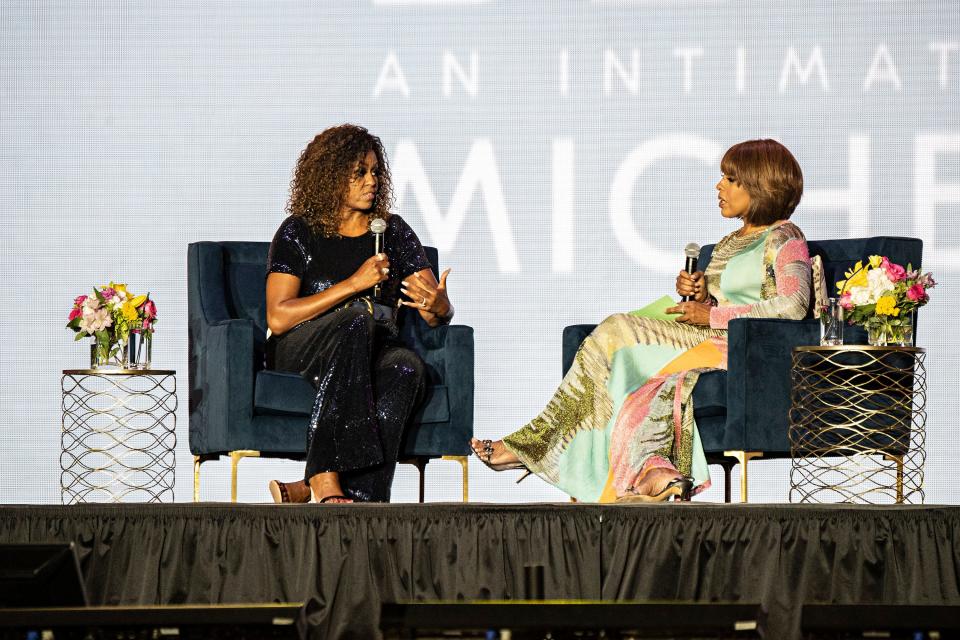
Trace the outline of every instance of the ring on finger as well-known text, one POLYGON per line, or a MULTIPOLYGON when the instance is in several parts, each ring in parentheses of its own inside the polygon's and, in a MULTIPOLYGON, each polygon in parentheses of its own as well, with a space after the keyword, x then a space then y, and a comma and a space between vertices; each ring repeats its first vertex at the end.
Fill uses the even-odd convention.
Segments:
POLYGON ((423 296, 420 305, 422 307, 426 307, 426 298, 424 297, 423 296))
POLYGON ((389 268, 387 267, 383 267, 381 268, 381 272, 383 275, 387 275, 389 272, 389 268))

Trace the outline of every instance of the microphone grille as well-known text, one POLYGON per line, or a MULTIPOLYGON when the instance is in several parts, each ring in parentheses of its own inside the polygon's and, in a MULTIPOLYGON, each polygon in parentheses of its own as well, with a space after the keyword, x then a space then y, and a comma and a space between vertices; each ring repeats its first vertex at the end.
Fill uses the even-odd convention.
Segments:
POLYGON ((370 231, 375 234, 382 234, 386 230, 387 224, 382 218, 375 218, 370 221, 370 231))
POLYGON ((698 258, 701 248, 697 243, 692 242, 687 244, 684 250, 686 257, 693 258, 698 258))

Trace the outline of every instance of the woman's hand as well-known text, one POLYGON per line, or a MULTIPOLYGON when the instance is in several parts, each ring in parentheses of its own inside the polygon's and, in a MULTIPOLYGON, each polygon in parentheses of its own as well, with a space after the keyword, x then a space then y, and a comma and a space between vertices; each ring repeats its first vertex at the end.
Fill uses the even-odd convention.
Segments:
POLYGON ((679 296, 690 296, 693 301, 700 302, 706 302, 708 294, 706 289, 704 275, 702 271, 698 271, 691 273, 681 270, 678 275, 676 282, 676 290, 679 296))
POLYGON ((274 335, 280 335, 302 322, 312 319, 388 278, 389 270, 389 261, 385 253, 380 253, 367 259, 353 275, 318 293, 298 298, 302 279, 292 275, 281 273, 270 273, 267 278, 266 289, 266 313, 268 327, 274 335))
POLYGON ((385 253, 379 253, 368 258, 348 280, 353 290, 357 293, 364 291, 388 279, 389 273, 389 259, 385 253))
POLYGON ((688 301, 679 303, 676 305, 665 310, 667 314, 681 314, 676 321, 692 325, 710 326, 710 311, 712 307, 710 305, 699 302, 688 301))
POLYGON ((419 311, 424 318, 431 326, 450 319, 453 314, 453 308, 447 295, 446 282, 451 269, 447 268, 441 275, 438 284, 429 269, 414 273, 401 282, 401 293, 409 298, 409 300, 400 299, 400 304, 411 307, 419 311))

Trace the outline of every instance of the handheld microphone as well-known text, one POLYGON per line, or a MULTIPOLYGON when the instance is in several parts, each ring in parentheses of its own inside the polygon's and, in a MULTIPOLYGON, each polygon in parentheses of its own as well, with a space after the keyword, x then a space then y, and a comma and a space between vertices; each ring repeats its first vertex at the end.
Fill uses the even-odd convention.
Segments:
MULTIPOLYGON (((698 258, 700 253, 700 246, 696 243, 690 242, 692 243, 687 244, 684 251, 686 257, 684 270, 688 273, 694 273, 697 269, 698 258)), ((682 296, 681 301, 691 301, 691 296, 682 296)))
MULTIPOLYGON (((383 235, 388 224, 381 218, 375 218, 370 221, 369 227, 374 236, 374 255, 381 253, 383 241, 383 235)), ((380 296, 381 287, 379 283, 374 286, 373 294, 375 298, 380 296)))

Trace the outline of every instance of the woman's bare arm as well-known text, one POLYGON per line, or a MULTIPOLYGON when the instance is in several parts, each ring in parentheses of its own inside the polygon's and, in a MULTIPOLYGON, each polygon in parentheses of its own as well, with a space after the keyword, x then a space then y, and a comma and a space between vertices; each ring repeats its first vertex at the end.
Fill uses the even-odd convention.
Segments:
POLYGON ((276 335, 282 334, 300 323, 318 316, 339 304, 383 281, 387 278, 389 263, 385 254, 380 253, 366 260, 356 272, 344 281, 339 282, 319 293, 303 297, 298 297, 301 279, 293 275, 275 272, 268 275, 266 286, 266 307, 267 325, 272 333, 276 335))

